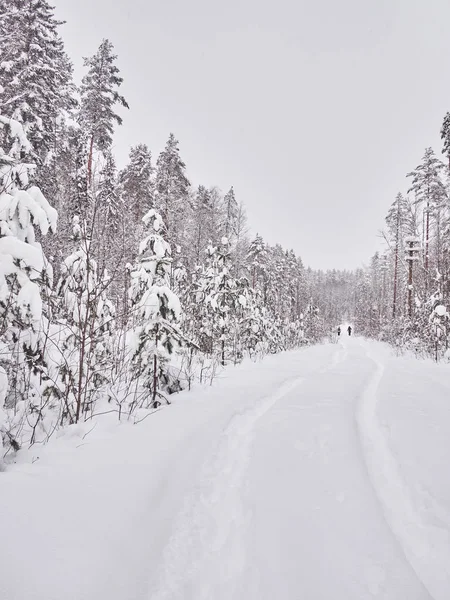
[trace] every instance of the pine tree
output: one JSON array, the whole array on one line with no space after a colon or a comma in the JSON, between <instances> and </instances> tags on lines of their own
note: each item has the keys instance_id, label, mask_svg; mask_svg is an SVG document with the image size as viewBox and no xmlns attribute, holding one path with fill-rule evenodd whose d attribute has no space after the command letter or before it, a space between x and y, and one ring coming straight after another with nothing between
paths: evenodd
<instances>
[{"instance_id":1,"label":"pine tree","mask_svg":"<svg viewBox=\"0 0 450 600\"><path fill-rule=\"evenodd\" d=\"M247 257L249 262L251 276L252 286L255 290L261 281L266 267L266 261L267 255L265 245L262 237L258 233L251 243L250 243Z\"/></svg>"},{"instance_id":2,"label":"pine tree","mask_svg":"<svg viewBox=\"0 0 450 600\"><path fill-rule=\"evenodd\" d=\"M223 228L224 234L231 242L232 237L236 235L236 223L238 216L238 210L239 212L238 204L236 200L233 187L231 187L227 194L224 197L223 203L224 209L224 223Z\"/></svg>"},{"instance_id":3,"label":"pine tree","mask_svg":"<svg viewBox=\"0 0 450 600\"><path fill-rule=\"evenodd\" d=\"M114 157L109 150L105 156L105 162L99 173L99 180L97 196L97 200L99 204L100 217L104 227L108 232L108 241L110 245L114 243L114 237L117 233L119 229L119 225L122 219L124 210L124 205L118 181L117 170Z\"/></svg>"},{"instance_id":4,"label":"pine tree","mask_svg":"<svg viewBox=\"0 0 450 600\"><path fill-rule=\"evenodd\" d=\"M447 112L444 118L441 130L441 138L443 141L443 148L442 152L447 156L449 163L449 170L450 168L450 112Z\"/></svg>"},{"instance_id":5,"label":"pine tree","mask_svg":"<svg viewBox=\"0 0 450 600\"><path fill-rule=\"evenodd\" d=\"M427 293L429 282L430 256L429 254L430 248L431 220L435 213L436 207L440 205L445 194L445 190L441 178L441 172L443 168L443 163L436 157L432 148L427 148L421 163L417 168L406 176L413 178L411 189L409 190L415 192L416 203L421 204L423 208L424 219L423 236L424 262L425 276L425 293Z\"/></svg>"},{"instance_id":6,"label":"pine tree","mask_svg":"<svg viewBox=\"0 0 450 600\"><path fill-rule=\"evenodd\" d=\"M210 306L214 315L212 323L213 327L213 338L219 342L221 365L226 366L228 356L230 353L235 363L241 357L239 324L240 308L244 306L245 301L238 282L231 272L231 262L230 245L228 239L224 237L214 254L211 279L206 300Z\"/></svg>"},{"instance_id":7,"label":"pine tree","mask_svg":"<svg viewBox=\"0 0 450 600\"><path fill-rule=\"evenodd\" d=\"M146 144L139 144L130 150L128 165L124 168L119 177L123 192L123 196L127 212L131 213L135 223L141 223L143 217L150 209L154 207L154 187L153 176L154 170L151 160L151 154Z\"/></svg>"},{"instance_id":8,"label":"pine tree","mask_svg":"<svg viewBox=\"0 0 450 600\"><path fill-rule=\"evenodd\" d=\"M205 188L204 186L200 185L195 195L193 202L192 227L191 236L192 234L192 244L193 264L198 267L201 263L201 258L207 245L212 241L214 224L213 205L210 191Z\"/></svg>"},{"instance_id":9,"label":"pine tree","mask_svg":"<svg viewBox=\"0 0 450 600\"><path fill-rule=\"evenodd\" d=\"M399 313L398 309L399 305L398 299L399 293L399 275L401 266L401 254L403 247L403 241L405 237L411 231L408 231L408 203L404 196L400 193L398 193L393 204L391 206L386 217L386 222L388 229L388 240L392 243L393 261L393 279L392 318L395 318Z\"/></svg>"},{"instance_id":10,"label":"pine tree","mask_svg":"<svg viewBox=\"0 0 450 600\"><path fill-rule=\"evenodd\" d=\"M309 303L306 308L305 312L304 321L304 329L306 338L309 343L316 343L320 340L324 333L324 325L320 315L320 309L318 305L314 303L313 299L311 298Z\"/></svg>"},{"instance_id":11,"label":"pine tree","mask_svg":"<svg viewBox=\"0 0 450 600\"><path fill-rule=\"evenodd\" d=\"M357 280L355 288L355 300L354 325L358 331L365 335L375 338L378 330L378 316L373 296L373 290L371 285L372 275L369 269L358 269L356 274ZM371 262L373 267L376 259Z\"/></svg>"},{"instance_id":12,"label":"pine tree","mask_svg":"<svg viewBox=\"0 0 450 600\"><path fill-rule=\"evenodd\" d=\"M170 288L171 250L169 243L164 239L166 234L165 227L161 216L152 208L144 217L144 222L149 232L140 244L138 259L130 271L131 283L129 291L132 325L128 337L134 374L151 393L151 404L155 408L159 405L163 390L170 382L168 363L170 355L186 341L178 325L181 315L181 306L178 298Z\"/></svg>"},{"instance_id":13,"label":"pine tree","mask_svg":"<svg viewBox=\"0 0 450 600\"><path fill-rule=\"evenodd\" d=\"M92 241L95 242L94 251L99 267L100 272L107 271L110 278L109 294L119 313L123 315L123 323L125 324L128 317L127 313L128 301L126 295L128 284L128 276L126 265L133 257L133 244L141 230L136 225L125 207L123 196L123 188L119 182L114 157L108 150L103 166L100 171L95 202L92 208L92 217L93 227L91 226Z\"/></svg>"},{"instance_id":14,"label":"pine tree","mask_svg":"<svg viewBox=\"0 0 450 600\"><path fill-rule=\"evenodd\" d=\"M242 278L238 284L240 292L239 305L240 305L239 326L239 331L240 343L242 350L246 352L252 357L259 353L265 354L267 351L267 346L269 338L269 323L262 304L261 294L250 286L247 278Z\"/></svg>"},{"instance_id":15,"label":"pine tree","mask_svg":"<svg viewBox=\"0 0 450 600\"><path fill-rule=\"evenodd\" d=\"M216 273L215 262L216 248L210 242L204 252L205 258L202 265L197 265L192 275L192 282L187 296L188 316L184 321L188 328L186 332L196 343L199 347L202 353L207 355L212 356L214 349L214 312L211 308L209 301L209 297L213 288Z\"/></svg>"},{"instance_id":16,"label":"pine tree","mask_svg":"<svg viewBox=\"0 0 450 600\"><path fill-rule=\"evenodd\" d=\"M160 213L166 225L168 240L171 245L175 245L175 249L182 241L186 216L189 202L189 193L190 183L185 173L185 164L181 159L179 153L178 142L171 133L164 149L158 157L155 184L155 206Z\"/></svg>"},{"instance_id":17,"label":"pine tree","mask_svg":"<svg viewBox=\"0 0 450 600\"><path fill-rule=\"evenodd\" d=\"M241 277L245 271L246 258L248 253L249 246L247 214L244 206L242 202L238 202L238 206L237 213L234 225L234 243L232 249L232 261L237 277Z\"/></svg>"},{"instance_id":18,"label":"pine tree","mask_svg":"<svg viewBox=\"0 0 450 600\"><path fill-rule=\"evenodd\" d=\"M53 198L53 202L58 214L58 228L56 235L48 236L43 240L43 245L48 256L53 257L52 263L55 271L55 281L59 276L59 269L72 242L72 223L74 215L78 215L82 220L91 219L90 211L91 205L87 181L87 147L86 138L80 128L76 126L64 126L61 130L55 153L45 167L40 169L41 174L40 178L48 195ZM47 177L48 172L52 173L51 177Z\"/></svg>"},{"instance_id":19,"label":"pine tree","mask_svg":"<svg viewBox=\"0 0 450 600\"><path fill-rule=\"evenodd\" d=\"M79 115L79 122L89 140L89 147L87 171L88 183L92 182L92 165L94 148L105 154L111 147L114 130L114 124L122 125L122 118L114 111L117 104L129 108L125 99L117 90L122 84L123 80L115 63L117 58L113 51L113 45L109 40L104 39L95 55L84 59L84 65L88 68L88 72L83 78L81 86L81 109Z\"/></svg>"}]
</instances>

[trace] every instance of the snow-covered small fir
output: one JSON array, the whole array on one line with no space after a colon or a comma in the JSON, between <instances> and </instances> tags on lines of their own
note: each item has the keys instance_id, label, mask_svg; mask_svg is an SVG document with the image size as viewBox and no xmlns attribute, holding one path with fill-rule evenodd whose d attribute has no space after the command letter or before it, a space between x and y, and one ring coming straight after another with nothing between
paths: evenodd
<instances>
[{"instance_id":1,"label":"snow-covered small fir","mask_svg":"<svg viewBox=\"0 0 450 600\"><path fill-rule=\"evenodd\" d=\"M169 357L184 343L184 337L178 326L181 314L180 300L170 287L171 262L172 262L170 245L165 239L165 226L159 214L152 208L143 218L147 233L139 246L138 257L134 265L130 266L130 277L129 298L131 306L130 329L128 333L128 346L135 376L149 391L147 405L159 406L163 397L163 392L170 380L168 369Z\"/></svg>"}]
</instances>

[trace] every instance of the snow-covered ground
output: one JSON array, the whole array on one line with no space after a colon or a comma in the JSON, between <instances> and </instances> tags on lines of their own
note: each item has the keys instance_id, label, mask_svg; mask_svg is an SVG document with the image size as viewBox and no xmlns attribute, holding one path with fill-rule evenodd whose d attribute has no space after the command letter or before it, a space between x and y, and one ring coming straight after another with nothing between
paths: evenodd
<instances>
[{"instance_id":1,"label":"snow-covered ground","mask_svg":"<svg viewBox=\"0 0 450 600\"><path fill-rule=\"evenodd\" d=\"M92 425L74 427L63 437L19 455L17 463L0 475L0 598L11 600L361 600L372 598L395 600L448 600L450 594L450 480L447 473L450 453L450 366L396 357L384 345L343 336L340 342L272 356L257 364L250 362L226 369L212 387L178 395L174 406L154 413L137 426L109 424L104 416L91 431Z\"/></svg>"}]
</instances>

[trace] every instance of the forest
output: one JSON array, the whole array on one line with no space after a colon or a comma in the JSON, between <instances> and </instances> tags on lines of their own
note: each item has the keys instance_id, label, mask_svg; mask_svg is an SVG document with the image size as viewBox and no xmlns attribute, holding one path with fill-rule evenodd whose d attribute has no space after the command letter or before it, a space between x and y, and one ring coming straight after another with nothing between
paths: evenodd
<instances>
[{"instance_id":1,"label":"forest","mask_svg":"<svg viewBox=\"0 0 450 600\"><path fill-rule=\"evenodd\" d=\"M84 76L77 82L60 33L61 24L47 0L3 0L0 9L0 428L4 456L36 443L45 443L59 429L109 412L136 423L171 401L171 395L197 382L210 384L222 367L334 338L339 324L345 320L352 323L355 333L388 342L398 350L439 361L447 359L450 282L450 112L442 120L443 161L429 146L409 174L398 173L404 189L394 198L382 199L388 208L382 233L383 247L356 271L318 271L308 268L292 249L267 244L246 219L245 200L231 184L227 191L192 182L175 133L168 132L166 147L157 157L152 155L151 140L136 140L125 167L118 169L113 150L114 133L133 109L121 94L122 75L112 42L103 38L95 54L84 59Z\"/></svg>"}]
</instances>

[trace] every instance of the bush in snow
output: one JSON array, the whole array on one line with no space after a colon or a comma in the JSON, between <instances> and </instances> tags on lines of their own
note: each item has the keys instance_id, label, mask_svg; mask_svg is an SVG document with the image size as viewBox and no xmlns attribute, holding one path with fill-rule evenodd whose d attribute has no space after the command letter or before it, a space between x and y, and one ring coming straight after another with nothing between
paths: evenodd
<instances>
[{"instance_id":1,"label":"bush in snow","mask_svg":"<svg viewBox=\"0 0 450 600\"><path fill-rule=\"evenodd\" d=\"M54 340L53 363L57 365L54 380L53 394L60 399L62 406L61 423L77 423L81 418L93 413L96 401L100 398L102 391L106 393L106 389L111 369L111 337L113 329L115 309L106 294L109 282L106 271L99 272L97 262L93 259L90 242L86 233L86 227L76 215L73 222L73 240L77 245L75 251L64 260L61 269L61 274L56 291L60 301L59 310L60 318L53 329Z\"/></svg>"}]
</instances>

